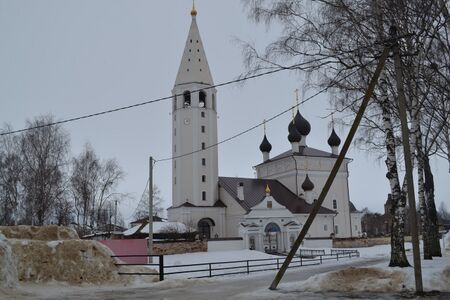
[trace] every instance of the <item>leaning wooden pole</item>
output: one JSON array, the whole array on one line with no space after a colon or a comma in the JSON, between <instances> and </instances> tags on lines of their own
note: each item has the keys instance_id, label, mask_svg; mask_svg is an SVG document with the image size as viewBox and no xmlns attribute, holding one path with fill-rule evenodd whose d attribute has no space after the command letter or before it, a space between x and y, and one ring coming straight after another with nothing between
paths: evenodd
<instances>
[{"instance_id":1,"label":"leaning wooden pole","mask_svg":"<svg viewBox=\"0 0 450 300\"><path fill-rule=\"evenodd\" d=\"M356 132L375 87L379 77L384 67L385 63L390 51L390 47L386 46L382 53L377 66L364 97L358 112L343 146L336 161L313 209L303 227L298 237L294 243L289 253L280 269L276 275L270 287L268 287L272 290L276 289L279 283L283 277L287 269L299 247L307 233L323 202L330 188L345 157Z\"/></svg>"},{"instance_id":2,"label":"leaning wooden pole","mask_svg":"<svg viewBox=\"0 0 450 300\"><path fill-rule=\"evenodd\" d=\"M407 121L406 104L406 99L404 91L402 65L400 54L400 49L397 37L397 31L395 26L391 26L390 31L391 37L394 41L393 46L393 53L397 92L399 114L401 125L403 148L405 164L408 203L410 208L410 224L413 248L413 255L415 279L416 293L420 294L423 293L423 286L421 268L420 254L418 233L417 226L417 219L415 198L413 176L413 169L411 155L409 132Z\"/></svg>"}]
</instances>

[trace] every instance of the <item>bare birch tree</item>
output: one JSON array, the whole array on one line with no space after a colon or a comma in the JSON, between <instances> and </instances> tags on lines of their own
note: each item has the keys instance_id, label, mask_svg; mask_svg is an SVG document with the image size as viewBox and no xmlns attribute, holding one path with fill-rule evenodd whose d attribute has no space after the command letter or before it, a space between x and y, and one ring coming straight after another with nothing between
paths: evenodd
<instances>
[{"instance_id":1,"label":"bare birch tree","mask_svg":"<svg viewBox=\"0 0 450 300\"><path fill-rule=\"evenodd\" d=\"M49 222L52 216L54 204L64 196L64 169L67 163L67 158L69 146L69 136L59 125L53 126L46 126L27 131L22 135L21 142L21 154L23 166L22 179L24 190L23 208L25 213L24 218L25 223L36 225L43 225ZM28 127L36 127L55 122L52 116L36 117L33 121L28 121Z\"/></svg>"},{"instance_id":2,"label":"bare birch tree","mask_svg":"<svg viewBox=\"0 0 450 300\"><path fill-rule=\"evenodd\" d=\"M447 46L436 49L436 45L444 43L449 39L445 31L445 18L442 18L441 6L432 1L376 1L370 0L348 1L342 0L296 1L280 0L276 1L254 0L245 2L251 19L259 23L264 22L267 26L277 21L283 28L281 36L267 47L264 53L260 53L248 43L245 48L245 61L249 72L278 67L288 62L292 65L302 65L301 69L308 71L316 85L335 88L337 97L333 100L337 110L354 113L366 88L369 76L373 72L374 64L370 62L376 60L382 46L387 42L385 37L391 25L395 25L402 34L401 45L403 54L402 58L406 76L404 84L408 87L407 91L409 115L412 125L410 142L415 153L421 151L420 125L422 121L421 112L430 90L445 87L433 85L431 81L424 80L424 76L434 65L442 73L444 64L435 63L433 56L448 56ZM409 266L404 253L405 195L398 179L397 155L396 145L399 141L396 131L398 124L395 81L392 62L388 60L383 76L386 86L375 91L374 102L370 105L362 126L364 134L359 140L378 150L384 147L388 153L386 163L388 170L387 177L391 187L391 194L398 196L394 200L391 262L392 266ZM445 123L434 124L433 128L438 129ZM422 219L430 219L429 209ZM448 75L444 74L440 81L448 80ZM432 198L434 194L430 193L428 198ZM375 136L382 140L373 140ZM426 196L419 186L419 191ZM440 135L448 139L448 135Z\"/></svg>"},{"instance_id":3,"label":"bare birch tree","mask_svg":"<svg viewBox=\"0 0 450 300\"><path fill-rule=\"evenodd\" d=\"M21 199L23 189L21 184L22 168L22 163L20 155L20 145L18 136L4 136L0 138L0 225L15 225L19 216L19 206ZM6 125L3 131L10 131L12 127Z\"/></svg>"}]
</instances>

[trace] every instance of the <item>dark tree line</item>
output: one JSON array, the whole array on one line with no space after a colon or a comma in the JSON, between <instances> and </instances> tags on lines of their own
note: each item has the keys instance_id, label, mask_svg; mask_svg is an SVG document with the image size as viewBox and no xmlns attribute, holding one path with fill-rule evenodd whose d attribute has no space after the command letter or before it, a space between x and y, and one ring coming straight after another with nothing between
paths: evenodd
<instances>
[{"instance_id":1,"label":"dark tree line","mask_svg":"<svg viewBox=\"0 0 450 300\"><path fill-rule=\"evenodd\" d=\"M280 36L262 51L244 43L245 60L248 72L252 73L265 69L293 66L305 72L310 85L330 88L334 96L331 102L337 112L341 112L343 124L352 121L375 68L382 49L396 38L400 45L403 75L407 103L411 150L417 170L420 214L424 245L424 256L428 259L441 254L438 238L437 214L435 205L433 176L429 161L432 156L439 156L449 160L450 88L450 40L448 30L448 1L418 0L403 1L385 0L320 0L316 1L294 0L252 0L244 2L251 20L269 26L275 23L283 27ZM399 172L402 166L401 140L397 102L397 89L394 64L392 56L387 62L360 128L357 143L365 150L377 153L385 159L387 171L386 175L392 198L391 221L391 266L408 266L404 245L406 214L406 180L401 180ZM393 26L397 29L397 36L391 35Z\"/></svg>"},{"instance_id":2,"label":"dark tree line","mask_svg":"<svg viewBox=\"0 0 450 300\"><path fill-rule=\"evenodd\" d=\"M115 213L116 201L122 199L125 195L117 192L117 186L124 177L123 171L114 159L101 160L90 145L86 144L84 150L76 157L70 157L70 136L60 125L48 126L41 126L54 122L54 118L50 116L43 116L27 122L27 128L42 127L14 135L5 135L0 137L0 225L14 225L18 224L37 225L55 224L62 225L74 224L83 234L104 228L111 223L111 215ZM11 130L10 126L4 126L3 133Z\"/></svg>"}]
</instances>

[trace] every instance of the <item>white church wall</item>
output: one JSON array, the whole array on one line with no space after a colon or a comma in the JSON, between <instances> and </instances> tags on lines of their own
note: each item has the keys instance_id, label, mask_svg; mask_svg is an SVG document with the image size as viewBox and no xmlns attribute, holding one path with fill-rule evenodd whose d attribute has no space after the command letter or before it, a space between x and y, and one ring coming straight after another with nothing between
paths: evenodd
<instances>
[{"instance_id":1,"label":"white church wall","mask_svg":"<svg viewBox=\"0 0 450 300\"><path fill-rule=\"evenodd\" d=\"M225 251L240 250L245 249L244 246L244 241L241 239L235 239L233 240L208 240L207 244L208 250L208 252Z\"/></svg>"},{"instance_id":2,"label":"white church wall","mask_svg":"<svg viewBox=\"0 0 450 300\"><path fill-rule=\"evenodd\" d=\"M201 219L208 218L213 220L215 225L211 227L211 238L216 236L220 238L225 237L225 232L224 230L226 222L225 217L225 208L217 207L180 207L178 208L174 208L168 209L168 217L169 221L177 221L182 223L194 229L197 229L198 223Z\"/></svg>"},{"instance_id":3,"label":"white church wall","mask_svg":"<svg viewBox=\"0 0 450 300\"><path fill-rule=\"evenodd\" d=\"M227 237L239 237L239 225L242 219L246 212L239 203L237 203L235 199L230 195L223 188L219 188L219 197L222 202L226 205L225 213L225 217L227 221L224 227L224 235Z\"/></svg>"},{"instance_id":4,"label":"white church wall","mask_svg":"<svg viewBox=\"0 0 450 300\"><path fill-rule=\"evenodd\" d=\"M332 245L333 243L331 238L325 239L325 238L323 239L305 239L302 246L304 248L332 248Z\"/></svg>"},{"instance_id":5,"label":"white church wall","mask_svg":"<svg viewBox=\"0 0 450 300\"><path fill-rule=\"evenodd\" d=\"M312 237L317 238L323 237L328 239L333 232L333 215L328 215L318 214L311 225L307 233L306 238ZM307 214L297 214L296 216L302 227L306 221L309 215Z\"/></svg>"},{"instance_id":6,"label":"white church wall","mask_svg":"<svg viewBox=\"0 0 450 300\"><path fill-rule=\"evenodd\" d=\"M361 221L363 214L361 213L351 213L352 234L352 237L360 237L362 236L362 232Z\"/></svg>"},{"instance_id":7,"label":"white church wall","mask_svg":"<svg viewBox=\"0 0 450 300\"><path fill-rule=\"evenodd\" d=\"M297 156L295 158L298 171L296 171L294 161L292 157L288 157L262 165L256 167L258 177L262 178L277 179L284 185L294 193L303 194L304 192L301 186L305 178L307 173L315 186L313 192L313 198L317 199L324 185L335 162L334 158L311 157ZM334 221L337 230L336 237L350 237L352 235L349 205L348 176L347 165L349 161L347 159L342 165L324 201L323 206L329 209L338 211ZM337 210L333 205L333 200L337 200Z\"/></svg>"}]
</instances>

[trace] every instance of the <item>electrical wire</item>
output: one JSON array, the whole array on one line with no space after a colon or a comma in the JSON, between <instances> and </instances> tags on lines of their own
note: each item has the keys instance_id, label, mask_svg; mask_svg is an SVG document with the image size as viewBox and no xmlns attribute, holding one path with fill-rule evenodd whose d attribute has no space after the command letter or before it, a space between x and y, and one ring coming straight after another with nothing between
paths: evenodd
<instances>
[{"instance_id":1,"label":"electrical wire","mask_svg":"<svg viewBox=\"0 0 450 300\"><path fill-rule=\"evenodd\" d=\"M46 124L5 132L1 132L0 136L4 136L23 132L46 127L67 123L89 118L95 117L120 111L155 103L171 99L174 97L182 96L182 94L176 94L174 95L168 96L150 100L126 106L119 107L94 113L71 118ZM311 64L320 61L330 59L327 57L323 57L286 67L277 65L278 68L261 73L242 77L214 85L191 91L192 93L215 88L246 81L252 79L253 79L287 70L300 69L302 66ZM370 45L374 46L378 44L383 44L390 43L395 40L415 35L411 33L406 34L380 41L376 41ZM356 50L356 49L346 51L350 53ZM344 79L348 77L347 75ZM261 125L260 123L257 127Z\"/></svg>"},{"instance_id":2,"label":"electrical wire","mask_svg":"<svg viewBox=\"0 0 450 300\"><path fill-rule=\"evenodd\" d=\"M37 126L31 127L0 133L0 136L4 136L23 132L27 131L56 125L66 123L72 122L80 120L99 116L116 112L133 108L138 107L171 99L174 97L182 96L182 94L176 94L174 95L168 96L150 100L126 106L124 106L95 113L84 115L50 123ZM228 81L218 84L191 91L191 93L199 92L203 90L206 90L242 82L253 79L287 70L291 70L300 67L300 66L312 62L306 62L308 63L299 64L287 67L281 67L265 72L253 75L243 77Z\"/></svg>"},{"instance_id":3,"label":"electrical wire","mask_svg":"<svg viewBox=\"0 0 450 300\"><path fill-rule=\"evenodd\" d=\"M232 136L218 142L214 144L207 146L203 149L199 149L194 151L179 155L165 158L161 159L155 159L155 163L160 162L164 162L169 161L187 156L210 149L224 143L237 138L247 133L252 131L261 126L266 122L266 123L278 118L283 115L287 113L301 105L311 100L317 96L330 89L335 85L345 80L349 77L356 73L359 69L358 68L353 71L349 73L344 77L334 82L330 85L320 90L314 94L294 105L267 119L266 120L255 125ZM369 62L365 64L367 65L371 64L371 63L376 60L374 59Z\"/></svg>"},{"instance_id":4,"label":"electrical wire","mask_svg":"<svg viewBox=\"0 0 450 300\"><path fill-rule=\"evenodd\" d=\"M149 184L149 177L148 179L143 192L137 206L134 211L132 215L132 217L136 216L136 214L140 211L138 211L141 206L142 203L144 199L144 195L145 195L148 189L147 188Z\"/></svg>"}]
</instances>

